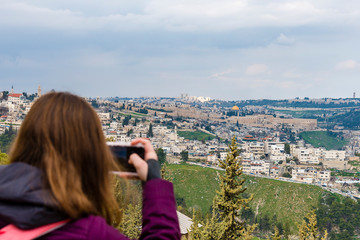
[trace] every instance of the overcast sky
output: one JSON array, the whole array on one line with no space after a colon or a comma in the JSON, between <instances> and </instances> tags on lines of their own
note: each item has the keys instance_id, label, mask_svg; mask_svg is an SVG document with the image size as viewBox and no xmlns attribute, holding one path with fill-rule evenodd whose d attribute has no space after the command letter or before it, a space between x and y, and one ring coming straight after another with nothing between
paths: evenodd
<instances>
[{"instance_id":1,"label":"overcast sky","mask_svg":"<svg viewBox=\"0 0 360 240\"><path fill-rule=\"evenodd\" d=\"M354 91L360 98L360 0L304 0L300 1L286 0L170 0L111 0L103 1L81 0L0 0L0 90L10 90L12 84L16 92L35 92L39 84L45 92L52 89L72 92L84 96L101 97L178 96L183 92L193 96L209 96L216 99L232 100L247 99L281 99L299 97L351 97Z\"/></svg>"}]
</instances>

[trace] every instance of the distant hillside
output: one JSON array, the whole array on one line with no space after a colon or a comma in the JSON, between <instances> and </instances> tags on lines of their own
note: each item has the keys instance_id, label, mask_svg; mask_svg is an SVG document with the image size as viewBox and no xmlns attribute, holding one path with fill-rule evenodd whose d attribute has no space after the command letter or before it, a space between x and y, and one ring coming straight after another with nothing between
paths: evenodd
<instances>
[{"instance_id":1,"label":"distant hillside","mask_svg":"<svg viewBox=\"0 0 360 240\"><path fill-rule=\"evenodd\" d=\"M305 215L313 207L317 206L319 200L324 192L322 188L316 186L303 184L291 183L264 178L259 178L243 175L246 180L245 184L248 189L245 193L255 195L250 205L252 209L258 217L267 215L271 220L276 214L277 220L290 225L291 232L295 232L297 228L296 223L301 221ZM194 207L208 213L210 209L215 192L219 186L217 171L213 169L190 165L169 165L168 171L174 184L175 192L177 199L185 203L187 208Z\"/></svg>"},{"instance_id":2,"label":"distant hillside","mask_svg":"<svg viewBox=\"0 0 360 240\"><path fill-rule=\"evenodd\" d=\"M337 150L342 149L347 143L346 139L345 141L342 136L337 134L337 133L326 131L310 131L306 132L302 132L299 136L307 143L310 144L315 147L323 147L327 149L328 150L333 149Z\"/></svg>"},{"instance_id":3,"label":"distant hillside","mask_svg":"<svg viewBox=\"0 0 360 240\"><path fill-rule=\"evenodd\" d=\"M238 107L251 106L269 106L280 107L313 108L331 108L356 107L360 105L359 103L350 102L348 103L343 103L336 101L340 99L332 99L332 101L324 103L325 102L321 103L314 101L309 100L307 101L301 101L281 100L262 99L258 100L253 100L231 101L218 101L215 103L222 107L227 107L231 108L232 106L237 105ZM207 105L209 106L213 106L215 102L208 102Z\"/></svg>"},{"instance_id":4,"label":"distant hillside","mask_svg":"<svg viewBox=\"0 0 360 240\"><path fill-rule=\"evenodd\" d=\"M348 129L354 129L352 130L360 129L360 120L359 122L360 116L360 111L358 110L351 110L351 111L346 113L337 115L328 119L328 121L333 123L336 124L341 125Z\"/></svg>"}]
</instances>

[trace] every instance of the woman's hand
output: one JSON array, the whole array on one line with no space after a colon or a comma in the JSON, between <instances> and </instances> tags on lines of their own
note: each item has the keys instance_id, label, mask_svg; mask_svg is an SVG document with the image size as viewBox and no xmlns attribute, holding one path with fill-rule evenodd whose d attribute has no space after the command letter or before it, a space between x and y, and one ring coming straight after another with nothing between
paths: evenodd
<instances>
[{"instance_id":1,"label":"woman's hand","mask_svg":"<svg viewBox=\"0 0 360 240\"><path fill-rule=\"evenodd\" d=\"M144 147L145 153L144 158L145 156L145 159L141 159L139 155L134 153L135 154L130 155L129 162L131 164L135 167L137 172L140 179L141 180L145 182L148 180L149 166L147 162L145 162L151 159L157 161L158 159L157 155L153 147L148 139L144 138L137 138L131 142L131 145L135 145L141 143Z\"/></svg>"}]
</instances>

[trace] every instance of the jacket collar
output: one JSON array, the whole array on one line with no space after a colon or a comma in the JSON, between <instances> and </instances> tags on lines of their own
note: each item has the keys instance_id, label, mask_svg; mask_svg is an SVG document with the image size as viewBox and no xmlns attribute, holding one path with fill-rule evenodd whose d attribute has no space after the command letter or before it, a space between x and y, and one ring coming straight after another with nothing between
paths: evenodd
<instances>
[{"instance_id":1,"label":"jacket collar","mask_svg":"<svg viewBox=\"0 0 360 240\"><path fill-rule=\"evenodd\" d=\"M55 222L68 218L66 214L62 213L54 202L51 192L43 187L42 176L41 171L37 168L21 162L18 162L7 165L0 166L0 219L6 222L11 223L22 229L29 229Z\"/></svg>"}]
</instances>

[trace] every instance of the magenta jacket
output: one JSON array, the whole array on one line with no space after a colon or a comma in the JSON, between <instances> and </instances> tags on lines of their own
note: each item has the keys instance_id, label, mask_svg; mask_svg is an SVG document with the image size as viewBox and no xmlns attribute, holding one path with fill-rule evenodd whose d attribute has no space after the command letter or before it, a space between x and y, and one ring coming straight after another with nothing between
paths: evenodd
<instances>
[{"instance_id":1,"label":"magenta jacket","mask_svg":"<svg viewBox=\"0 0 360 240\"><path fill-rule=\"evenodd\" d=\"M51 208L51 204L45 206L45 201L38 196L44 196L44 192L41 185L41 179L38 169L23 163L15 163L7 166L0 166L0 228L7 225L8 223L12 223L23 229L30 229L37 226L58 221L65 218L64 214ZM154 179L145 183L143 187L143 226L140 239L180 239L180 232L176 209L172 183L159 179ZM115 239L124 240L128 238L112 227L108 225L102 217L90 215L86 217L69 222L64 226L52 232L41 238L49 240L72 239L72 240L89 239L97 240L102 239L111 240ZM44 204L42 208L37 205Z\"/></svg>"}]
</instances>

